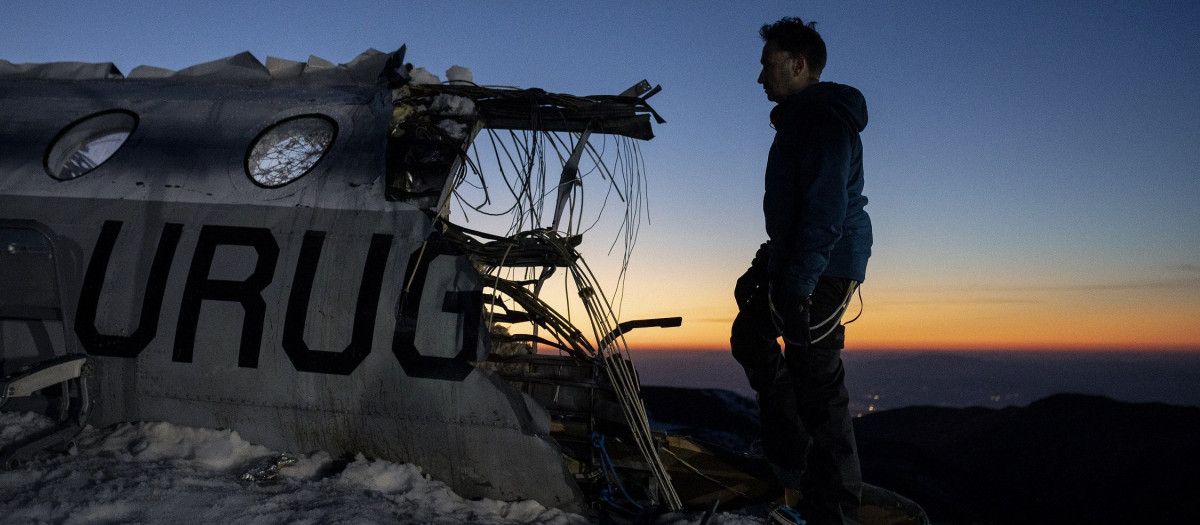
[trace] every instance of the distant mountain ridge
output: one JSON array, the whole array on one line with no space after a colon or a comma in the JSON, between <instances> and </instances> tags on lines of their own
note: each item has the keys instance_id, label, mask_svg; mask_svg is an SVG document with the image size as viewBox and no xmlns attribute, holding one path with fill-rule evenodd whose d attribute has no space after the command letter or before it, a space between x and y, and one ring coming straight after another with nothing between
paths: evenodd
<instances>
[{"instance_id":1,"label":"distant mountain ridge","mask_svg":"<svg viewBox=\"0 0 1200 525\"><path fill-rule=\"evenodd\" d=\"M981 407L1001 408L1012 405L1023 405L1062 392L1096 395L1128 402L1162 402L1183 406L1200 406L1200 351L1194 352L981 351L977 352L848 350L843 353L852 414L861 414L909 406ZM740 367L728 351L688 351L636 351L635 356L642 384L695 388L727 389L752 397L752 393Z\"/></svg>"},{"instance_id":2,"label":"distant mountain ridge","mask_svg":"<svg viewBox=\"0 0 1200 525\"><path fill-rule=\"evenodd\" d=\"M1126 403L1099 396L1060 393L1021 407L983 408L907 407L869 414L854 420L865 481L892 490L921 504L935 523L1027 524L1100 523L1140 524L1196 523L1200 507L1200 408L1151 403ZM730 391L667 387L643 387L643 394L654 428L688 434L744 452L757 437L758 424L753 401Z\"/></svg>"}]
</instances>

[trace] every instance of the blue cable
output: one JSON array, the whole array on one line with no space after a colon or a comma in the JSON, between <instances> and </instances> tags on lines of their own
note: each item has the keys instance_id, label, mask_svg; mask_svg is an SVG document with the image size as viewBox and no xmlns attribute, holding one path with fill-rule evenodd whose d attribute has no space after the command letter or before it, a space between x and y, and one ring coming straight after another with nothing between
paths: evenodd
<instances>
[{"instance_id":1,"label":"blue cable","mask_svg":"<svg viewBox=\"0 0 1200 525\"><path fill-rule=\"evenodd\" d=\"M644 510L643 506L630 497L623 485L607 452L605 445L605 436L597 432L593 432L592 436L592 444L600 451L602 467L606 480L610 487L614 480L621 493L629 503L633 505L639 510ZM611 500L612 493L611 488L602 491L601 496L606 502L622 510L628 511L620 506L616 502ZM611 469L612 475L610 479L609 472Z\"/></svg>"}]
</instances>

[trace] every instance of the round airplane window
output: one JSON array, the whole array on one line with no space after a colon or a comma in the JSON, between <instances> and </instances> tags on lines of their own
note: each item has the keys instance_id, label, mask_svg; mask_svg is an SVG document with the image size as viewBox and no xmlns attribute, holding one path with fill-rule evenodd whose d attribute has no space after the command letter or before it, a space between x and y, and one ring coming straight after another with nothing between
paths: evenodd
<instances>
[{"instance_id":1,"label":"round airplane window","mask_svg":"<svg viewBox=\"0 0 1200 525\"><path fill-rule=\"evenodd\" d=\"M89 173L111 158L126 141L137 125L137 118L135 114L122 110L114 110L91 115L75 122L62 131L52 143L45 156L45 168L52 177L61 180L70 180Z\"/></svg>"},{"instance_id":2,"label":"round airplane window","mask_svg":"<svg viewBox=\"0 0 1200 525\"><path fill-rule=\"evenodd\" d=\"M317 115L302 115L282 121L268 128L255 139L246 157L246 170L251 179L260 186L271 188L281 187L298 179L310 171L324 156L336 136L336 124L329 118Z\"/></svg>"}]
</instances>

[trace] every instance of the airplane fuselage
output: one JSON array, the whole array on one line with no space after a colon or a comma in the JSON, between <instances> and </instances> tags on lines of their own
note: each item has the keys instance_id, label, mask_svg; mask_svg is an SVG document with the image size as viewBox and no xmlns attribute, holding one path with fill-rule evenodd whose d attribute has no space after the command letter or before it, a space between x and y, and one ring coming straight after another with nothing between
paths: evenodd
<instances>
[{"instance_id":1,"label":"airplane fuselage","mask_svg":"<svg viewBox=\"0 0 1200 525\"><path fill-rule=\"evenodd\" d=\"M185 425L233 428L245 438L280 450L350 452L415 462L465 496L536 499L550 505L576 505L579 493L552 438L548 413L492 373L472 366L490 351L481 317L481 281L469 258L447 246L426 242L434 231L430 215L410 203L386 199L385 147L391 110L390 89L369 83L312 77L284 80L243 76L239 73L164 79L0 78L0 248L9 247L0 264L15 271L0 276L0 290L35 289L0 299L0 357L12 364L61 353L84 352L94 360L92 424L159 419ZM313 118L334 124L334 137L317 162L296 180L272 188L252 177L254 143L283 122ZM62 141L109 114L130 115L134 124L114 153L92 169L65 178L57 169Z\"/></svg>"}]
</instances>

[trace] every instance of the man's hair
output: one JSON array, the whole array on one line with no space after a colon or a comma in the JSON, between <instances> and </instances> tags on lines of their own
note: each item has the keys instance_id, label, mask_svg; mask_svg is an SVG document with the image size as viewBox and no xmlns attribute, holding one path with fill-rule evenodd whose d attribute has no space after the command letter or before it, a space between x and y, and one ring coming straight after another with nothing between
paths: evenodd
<instances>
[{"instance_id":1,"label":"man's hair","mask_svg":"<svg viewBox=\"0 0 1200 525\"><path fill-rule=\"evenodd\" d=\"M764 24L759 31L764 42L775 42L778 48L791 54L803 56L809 67L818 77L826 64L827 55L825 43L815 28L816 22L806 23L798 17L785 17L772 24Z\"/></svg>"}]
</instances>

